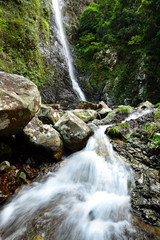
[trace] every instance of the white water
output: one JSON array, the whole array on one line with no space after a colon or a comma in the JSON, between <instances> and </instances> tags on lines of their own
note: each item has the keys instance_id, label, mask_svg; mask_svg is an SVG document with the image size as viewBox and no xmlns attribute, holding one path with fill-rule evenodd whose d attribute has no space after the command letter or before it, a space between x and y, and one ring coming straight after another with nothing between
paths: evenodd
<instances>
[{"instance_id":1,"label":"white water","mask_svg":"<svg viewBox=\"0 0 160 240\"><path fill-rule=\"evenodd\" d=\"M122 123L132 120L134 120L148 114L152 112L152 110L150 109L143 109L145 110L140 110L132 113L123 121L122 122Z\"/></svg>"},{"instance_id":2,"label":"white water","mask_svg":"<svg viewBox=\"0 0 160 240\"><path fill-rule=\"evenodd\" d=\"M47 240L120 240L130 239L125 234L131 234L132 228L130 221L129 206L130 198L128 194L128 183L130 176L130 168L124 164L120 157L114 153L112 147L104 133L105 126L95 129L95 134L90 138L86 147L82 150L71 155L64 161L65 165L56 174L50 173L46 180L40 183L34 183L31 187L26 187L15 196L11 202L3 208L0 214L0 231L2 240L31 240L36 234Z\"/></svg>"},{"instance_id":3,"label":"white water","mask_svg":"<svg viewBox=\"0 0 160 240\"><path fill-rule=\"evenodd\" d=\"M80 88L77 82L77 80L74 73L74 67L73 69L72 59L67 42L66 35L65 37L65 32L63 26L62 17L60 7L60 0L52 0L52 4L56 19L59 35L60 40L63 47L64 55L65 56L68 67L69 73L72 83L73 88L79 99L82 100L86 101L85 95L84 94Z\"/></svg>"}]
</instances>

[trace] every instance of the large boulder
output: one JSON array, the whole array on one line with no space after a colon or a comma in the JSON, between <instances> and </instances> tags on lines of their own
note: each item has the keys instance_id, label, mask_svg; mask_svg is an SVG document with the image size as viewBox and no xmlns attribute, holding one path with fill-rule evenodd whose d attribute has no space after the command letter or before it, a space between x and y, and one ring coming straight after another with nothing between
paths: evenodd
<instances>
[{"instance_id":1,"label":"large boulder","mask_svg":"<svg viewBox=\"0 0 160 240\"><path fill-rule=\"evenodd\" d=\"M97 112L95 110L89 109L77 109L69 111L71 112L85 122L88 122L93 120L97 118Z\"/></svg>"},{"instance_id":2,"label":"large boulder","mask_svg":"<svg viewBox=\"0 0 160 240\"><path fill-rule=\"evenodd\" d=\"M16 134L26 126L27 124L39 110L41 101L40 100L40 95L38 90L35 84L22 76L17 75L13 74L9 74L4 72L0 72L0 136L7 136L11 135Z\"/></svg>"},{"instance_id":3,"label":"large boulder","mask_svg":"<svg viewBox=\"0 0 160 240\"><path fill-rule=\"evenodd\" d=\"M55 125L54 127L59 131L63 138L65 147L72 151L77 151L81 149L86 145L88 139L92 134L93 136L93 131L91 128L90 129L86 123L76 116L71 112L66 112L59 120Z\"/></svg>"},{"instance_id":4,"label":"large boulder","mask_svg":"<svg viewBox=\"0 0 160 240\"><path fill-rule=\"evenodd\" d=\"M51 155L57 160L60 160L63 154L63 143L60 137L60 134L51 126L53 125L44 124L39 120L37 116L33 118L24 129L23 131L25 136L29 143L36 146L46 150Z\"/></svg>"}]
</instances>

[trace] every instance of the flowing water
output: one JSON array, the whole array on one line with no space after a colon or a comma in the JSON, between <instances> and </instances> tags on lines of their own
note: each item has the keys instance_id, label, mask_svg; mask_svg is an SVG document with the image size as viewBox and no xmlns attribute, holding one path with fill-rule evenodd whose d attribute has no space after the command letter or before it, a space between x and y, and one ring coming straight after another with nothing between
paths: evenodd
<instances>
[{"instance_id":1,"label":"flowing water","mask_svg":"<svg viewBox=\"0 0 160 240\"><path fill-rule=\"evenodd\" d=\"M133 230L130 221L129 207L130 203L130 198L128 192L128 184L131 174L131 170L113 150L112 147L104 133L106 127L102 126L98 128L94 127L95 134L90 138L86 147L82 150L71 155L65 159L64 164L57 173L50 173L45 180L39 183L38 182L21 190L4 208L0 214L0 226L1 240L27 240L34 239L34 236L40 236L46 240L126 240L131 235Z\"/></svg>"},{"instance_id":2,"label":"flowing water","mask_svg":"<svg viewBox=\"0 0 160 240\"><path fill-rule=\"evenodd\" d=\"M73 88L75 92L80 100L86 100L85 96L78 84L76 77L74 73L74 68L72 63L72 59L68 45L65 33L63 26L63 22L61 13L60 4L60 0L52 0L53 12L54 10L57 25L58 29L58 32L59 38L63 47L64 56L66 60L69 72L69 75L71 79Z\"/></svg>"}]
</instances>

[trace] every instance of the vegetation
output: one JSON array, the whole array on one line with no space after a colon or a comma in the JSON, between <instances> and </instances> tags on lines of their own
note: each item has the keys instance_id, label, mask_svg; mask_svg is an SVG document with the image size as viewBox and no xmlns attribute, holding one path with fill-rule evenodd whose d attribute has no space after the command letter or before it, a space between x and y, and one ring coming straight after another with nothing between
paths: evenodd
<instances>
[{"instance_id":1,"label":"vegetation","mask_svg":"<svg viewBox=\"0 0 160 240\"><path fill-rule=\"evenodd\" d=\"M78 61L79 67L85 74L90 76L89 81L92 86L97 86L100 95L103 90L104 86L107 86L107 90L117 103L122 103L127 98L130 103L136 104L141 101L147 99L155 103L159 101L160 79L160 31L160 0L132 0L128 1L120 0L96 0L84 9L80 17L79 30L79 35L76 46L78 57ZM143 93L139 90L143 88Z\"/></svg>"},{"instance_id":2,"label":"vegetation","mask_svg":"<svg viewBox=\"0 0 160 240\"><path fill-rule=\"evenodd\" d=\"M127 106L125 107L126 106L122 107L119 107L115 109L115 112L118 113L129 113L131 110L131 108Z\"/></svg>"},{"instance_id":3,"label":"vegetation","mask_svg":"<svg viewBox=\"0 0 160 240\"><path fill-rule=\"evenodd\" d=\"M111 136L112 137L119 137L120 132L119 131L118 127L114 126L113 126L108 129L107 134Z\"/></svg>"},{"instance_id":4,"label":"vegetation","mask_svg":"<svg viewBox=\"0 0 160 240\"><path fill-rule=\"evenodd\" d=\"M40 0L34 0L30 1L24 0L9 0L7 1L0 1L0 70L8 72L22 75L30 79L38 85L36 86L42 86L46 80L49 72L49 67L44 63L42 54L39 49L39 45L40 41L44 42L49 41L49 19L50 11L46 5L42 4ZM49 0L46 1L49 2Z\"/></svg>"}]
</instances>

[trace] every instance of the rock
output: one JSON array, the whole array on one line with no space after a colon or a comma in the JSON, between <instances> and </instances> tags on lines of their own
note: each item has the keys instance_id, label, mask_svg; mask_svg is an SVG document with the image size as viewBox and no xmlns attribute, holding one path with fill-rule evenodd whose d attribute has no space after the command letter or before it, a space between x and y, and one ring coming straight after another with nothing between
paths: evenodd
<instances>
[{"instance_id":1,"label":"rock","mask_svg":"<svg viewBox=\"0 0 160 240\"><path fill-rule=\"evenodd\" d=\"M122 106L119 106L113 110L108 113L106 117L101 120L95 120L92 122L96 125L106 125L114 123L117 123L122 121L131 113L133 109L131 107L127 106L126 106L120 105Z\"/></svg>"},{"instance_id":2,"label":"rock","mask_svg":"<svg viewBox=\"0 0 160 240\"><path fill-rule=\"evenodd\" d=\"M88 122L93 120L97 118L97 112L95 110L87 109L77 109L69 111L71 112L85 122Z\"/></svg>"},{"instance_id":3,"label":"rock","mask_svg":"<svg viewBox=\"0 0 160 240\"><path fill-rule=\"evenodd\" d=\"M146 109L150 109L154 107L154 106L151 102L147 101L145 102L140 103L137 107L138 110L144 109L148 108Z\"/></svg>"},{"instance_id":4,"label":"rock","mask_svg":"<svg viewBox=\"0 0 160 240\"><path fill-rule=\"evenodd\" d=\"M42 104L41 107L40 112L38 114L38 118L45 124L50 124L54 125L60 118L61 117L59 111L55 110L51 107L47 105Z\"/></svg>"},{"instance_id":5,"label":"rock","mask_svg":"<svg viewBox=\"0 0 160 240\"><path fill-rule=\"evenodd\" d=\"M24 172L20 172L18 175L18 178L23 179L21 180L26 181L26 174Z\"/></svg>"},{"instance_id":6,"label":"rock","mask_svg":"<svg viewBox=\"0 0 160 240\"><path fill-rule=\"evenodd\" d=\"M78 109L90 109L97 110L98 108L98 104L95 104L91 102L84 101L80 101L77 106Z\"/></svg>"},{"instance_id":7,"label":"rock","mask_svg":"<svg viewBox=\"0 0 160 240\"><path fill-rule=\"evenodd\" d=\"M45 105L54 109L60 110L61 107L60 104L47 104Z\"/></svg>"},{"instance_id":8,"label":"rock","mask_svg":"<svg viewBox=\"0 0 160 240\"><path fill-rule=\"evenodd\" d=\"M58 132L50 125L46 124L44 124L37 118L39 117L34 117L28 124L24 129L23 131L26 138L29 142L29 143L42 148L48 151L56 160L60 160L63 154L63 143Z\"/></svg>"},{"instance_id":9,"label":"rock","mask_svg":"<svg viewBox=\"0 0 160 240\"><path fill-rule=\"evenodd\" d=\"M113 141L112 145L114 149L130 163L132 168L134 172L134 178L135 184L131 190L131 201L132 211L142 217L147 223L152 224L156 226L160 225L159 221L160 217L159 209L160 201L160 189L159 176L160 156L159 151L151 151L149 147L149 143L150 139L148 139L142 135L144 123L149 121L146 115L143 119L143 124L137 124L138 129L134 129L134 135L125 142L121 141ZM139 119L135 120L139 122ZM130 126L130 122L129 123Z\"/></svg>"},{"instance_id":10,"label":"rock","mask_svg":"<svg viewBox=\"0 0 160 240\"><path fill-rule=\"evenodd\" d=\"M55 125L54 127L59 131L63 138L65 147L71 150L72 151L77 151L81 149L86 145L88 139L92 134L93 136L93 130L87 126L87 124L79 118L72 113L70 112L66 112L59 120Z\"/></svg>"},{"instance_id":11,"label":"rock","mask_svg":"<svg viewBox=\"0 0 160 240\"><path fill-rule=\"evenodd\" d=\"M107 110L108 110L108 112L112 111L112 109L107 106L104 101L100 101L98 105L98 108L101 108L99 109L103 108Z\"/></svg>"},{"instance_id":12,"label":"rock","mask_svg":"<svg viewBox=\"0 0 160 240\"><path fill-rule=\"evenodd\" d=\"M28 165L25 164L23 167L24 171L25 171L29 178L30 179L32 179L38 175L38 170L36 170L32 167Z\"/></svg>"},{"instance_id":13,"label":"rock","mask_svg":"<svg viewBox=\"0 0 160 240\"><path fill-rule=\"evenodd\" d=\"M11 164L7 161L3 161L5 162L0 163L0 172L2 172L7 169L9 169L10 165Z\"/></svg>"},{"instance_id":14,"label":"rock","mask_svg":"<svg viewBox=\"0 0 160 240\"><path fill-rule=\"evenodd\" d=\"M16 134L24 128L27 124L39 110L40 106L40 95L38 90L35 84L22 76L17 75L13 74L9 74L4 72L0 72L0 136L7 136L11 135Z\"/></svg>"},{"instance_id":15,"label":"rock","mask_svg":"<svg viewBox=\"0 0 160 240\"><path fill-rule=\"evenodd\" d=\"M97 112L100 119L105 118L108 114L108 113L112 111L113 110L109 110L105 108L101 108L101 109L97 111L99 112Z\"/></svg>"}]
</instances>

